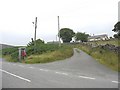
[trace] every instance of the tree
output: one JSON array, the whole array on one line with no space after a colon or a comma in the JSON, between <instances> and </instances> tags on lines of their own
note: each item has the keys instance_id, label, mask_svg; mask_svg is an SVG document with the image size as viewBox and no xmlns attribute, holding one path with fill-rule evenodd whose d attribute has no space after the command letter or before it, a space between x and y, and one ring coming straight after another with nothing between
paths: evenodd
<instances>
[{"instance_id":1,"label":"tree","mask_svg":"<svg viewBox=\"0 0 120 90\"><path fill-rule=\"evenodd\" d=\"M68 28L62 28L60 31L60 37L63 41L63 43L69 42L73 39L72 38L75 34L73 30Z\"/></svg>"},{"instance_id":2,"label":"tree","mask_svg":"<svg viewBox=\"0 0 120 90\"><path fill-rule=\"evenodd\" d=\"M44 44L44 41L40 39L38 39L35 41L34 42L33 38L31 38L32 42L30 42L26 45L29 47L29 46L33 46L35 43L36 41L36 45Z\"/></svg>"},{"instance_id":3,"label":"tree","mask_svg":"<svg viewBox=\"0 0 120 90\"><path fill-rule=\"evenodd\" d=\"M87 42L88 40L88 38L89 34L81 33L82 32L77 32L75 35L75 40L77 41L81 40L83 42Z\"/></svg>"},{"instance_id":4,"label":"tree","mask_svg":"<svg viewBox=\"0 0 120 90\"><path fill-rule=\"evenodd\" d=\"M118 22L114 25L114 29L112 31L116 32L118 33L113 36L116 38L120 38L120 21Z\"/></svg>"},{"instance_id":5,"label":"tree","mask_svg":"<svg viewBox=\"0 0 120 90\"><path fill-rule=\"evenodd\" d=\"M116 32L120 32L120 22L118 22L114 25L114 29L112 31Z\"/></svg>"},{"instance_id":6,"label":"tree","mask_svg":"<svg viewBox=\"0 0 120 90\"><path fill-rule=\"evenodd\" d=\"M118 35L116 34L114 34L114 38L118 38Z\"/></svg>"}]
</instances>

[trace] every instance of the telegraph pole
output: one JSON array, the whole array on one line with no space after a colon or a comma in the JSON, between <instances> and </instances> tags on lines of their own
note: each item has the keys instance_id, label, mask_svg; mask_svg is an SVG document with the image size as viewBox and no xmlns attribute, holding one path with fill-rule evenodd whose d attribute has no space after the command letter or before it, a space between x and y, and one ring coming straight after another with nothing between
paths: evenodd
<instances>
[{"instance_id":1,"label":"telegraph pole","mask_svg":"<svg viewBox=\"0 0 120 90\"><path fill-rule=\"evenodd\" d=\"M34 41L36 41L36 35L37 23L37 16L35 19L35 30Z\"/></svg>"},{"instance_id":2,"label":"telegraph pole","mask_svg":"<svg viewBox=\"0 0 120 90\"><path fill-rule=\"evenodd\" d=\"M61 46L60 37L60 26L59 19L59 15L58 18L58 31L59 43L59 48Z\"/></svg>"},{"instance_id":3,"label":"telegraph pole","mask_svg":"<svg viewBox=\"0 0 120 90\"><path fill-rule=\"evenodd\" d=\"M37 23L37 16L35 19L35 29L34 42L34 53L36 50L36 35Z\"/></svg>"}]
</instances>

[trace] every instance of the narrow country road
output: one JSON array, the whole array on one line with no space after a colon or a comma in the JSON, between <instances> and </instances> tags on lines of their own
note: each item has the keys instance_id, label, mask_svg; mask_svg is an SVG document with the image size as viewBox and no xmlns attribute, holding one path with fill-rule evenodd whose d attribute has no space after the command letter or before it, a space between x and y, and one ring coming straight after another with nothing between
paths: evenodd
<instances>
[{"instance_id":1,"label":"narrow country road","mask_svg":"<svg viewBox=\"0 0 120 90\"><path fill-rule=\"evenodd\" d=\"M119 85L118 78L118 73L100 64L90 56L83 52L84 51L79 50L79 52L75 51L78 49L74 49L74 54L72 57L65 60L58 61L45 64L31 64L13 63L7 62L3 60L1 58L0 62L2 60L2 68L0 68L0 72L2 72L2 88L118 88L118 83Z\"/></svg>"}]
</instances>

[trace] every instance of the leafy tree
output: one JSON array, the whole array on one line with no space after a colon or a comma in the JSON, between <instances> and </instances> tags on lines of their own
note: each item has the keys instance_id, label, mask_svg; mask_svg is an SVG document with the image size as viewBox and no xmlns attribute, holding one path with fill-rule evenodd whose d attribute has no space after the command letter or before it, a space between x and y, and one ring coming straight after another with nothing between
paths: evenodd
<instances>
[{"instance_id":1,"label":"leafy tree","mask_svg":"<svg viewBox=\"0 0 120 90\"><path fill-rule=\"evenodd\" d=\"M63 41L64 42L69 42L73 39L72 38L75 34L73 30L68 28L62 28L60 31L60 37Z\"/></svg>"},{"instance_id":2,"label":"leafy tree","mask_svg":"<svg viewBox=\"0 0 120 90\"><path fill-rule=\"evenodd\" d=\"M118 22L114 25L114 29L112 31L116 32L118 33L113 36L116 38L120 38L120 21Z\"/></svg>"},{"instance_id":3,"label":"leafy tree","mask_svg":"<svg viewBox=\"0 0 120 90\"><path fill-rule=\"evenodd\" d=\"M118 35L116 34L114 34L114 38L118 38Z\"/></svg>"},{"instance_id":4,"label":"leafy tree","mask_svg":"<svg viewBox=\"0 0 120 90\"><path fill-rule=\"evenodd\" d=\"M34 44L35 42L36 44L37 45L44 44L44 41L40 39L38 39L35 41L34 42L33 38L31 38L32 42L30 42L26 45L29 47L29 46L33 46Z\"/></svg>"},{"instance_id":5,"label":"leafy tree","mask_svg":"<svg viewBox=\"0 0 120 90\"><path fill-rule=\"evenodd\" d=\"M77 32L75 35L75 40L77 41L81 40L83 42L87 42L88 40L88 38L89 34L81 33L82 32Z\"/></svg>"}]
</instances>

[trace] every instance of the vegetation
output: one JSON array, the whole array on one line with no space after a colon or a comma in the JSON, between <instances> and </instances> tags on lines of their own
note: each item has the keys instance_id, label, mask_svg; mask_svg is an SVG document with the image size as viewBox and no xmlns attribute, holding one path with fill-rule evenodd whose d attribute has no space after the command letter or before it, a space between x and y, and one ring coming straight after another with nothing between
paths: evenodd
<instances>
[{"instance_id":1,"label":"vegetation","mask_svg":"<svg viewBox=\"0 0 120 90\"><path fill-rule=\"evenodd\" d=\"M60 37L63 41L64 43L69 42L73 39L72 38L75 34L72 29L66 28L62 28L60 31Z\"/></svg>"},{"instance_id":2,"label":"vegetation","mask_svg":"<svg viewBox=\"0 0 120 90\"><path fill-rule=\"evenodd\" d=\"M12 55L5 55L1 58L5 58L7 60L5 61L12 62L18 62L18 59L15 59L10 56Z\"/></svg>"},{"instance_id":3,"label":"vegetation","mask_svg":"<svg viewBox=\"0 0 120 90\"><path fill-rule=\"evenodd\" d=\"M114 29L111 31L117 32L117 34L114 34L115 39L116 38L120 38L120 22L118 22L114 25Z\"/></svg>"},{"instance_id":4,"label":"vegetation","mask_svg":"<svg viewBox=\"0 0 120 90\"><path fill-rule=\"evenodd\" d=\"M89 35L84 33L78 32L75 34L75 37L76 41L80 41L79 40L83 42L87 42L88 41L88 37Z\"/></svg>"},{"instance_id":5,"label":"vegetation","mask_svg":"<svg viewBox=\"0 0 120 90\"><path fill-rule=\"evenodd\" d=\"M31 41L28 46L26 48L27 57L23 60L22 61L22 62L29 63L42 63L51 62L57 60L62 60L72 56L73 55L73 51L71 46L70 45L66 46L68 45L63 45L60 47L56 44L44 44L43 42L39 42L42 40L38 39L37 41L36 39L36 46L34 46L34 43L33 45ZM4 59L5 57L7 61L13 62L17 62L19 61L18 58L18 47L12 47L14 48L9 48L3 49L3 53L2 53L4 57Z\"/></svg>"},{"instance_id":6,"label":"vegetation","mask_svg":"<svg viewBox=\"0 0 120 90\"><path fill-rule=\"evenodd\" d=\"M2 55L10 55L19 49L17 48L19 47L14 47L10 48L4 48L2 51Z\"/></svg>"},{"instance_id":7,"label":"vegetation","mask_svg":"<svg viewBox=\"0 0 120 90\"><path fill-rule=\"evenodd\" d=\"M63 60L72 56L73 54L73 52L72 47L68 46L69 47L63 46L57 50L51 52L51 51L46 52L46 53L35 55L31 55L26 58L25 63L33 63L31 64L36 63L46 63L55 61L59 60Z\"/></svg>"},{"instance_id":8,"label":"vegetation","mask_svg":"<svg viewBox=\"0 0 120 90\"><path fill-rule=\"evenodd\" d=\"M33 38L31 38L32 41L27 44L28 47L33 46L34 46L35 43L37 45L44 44L44 41L40 39L38 39L35 41L34 42Z\"/></svg>"}]
</instances>

